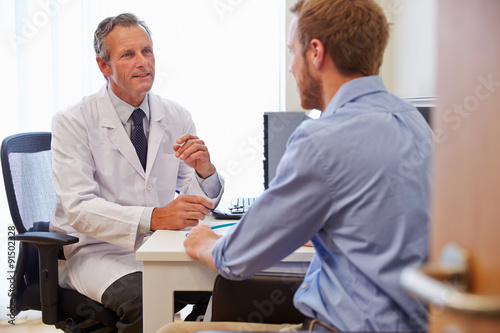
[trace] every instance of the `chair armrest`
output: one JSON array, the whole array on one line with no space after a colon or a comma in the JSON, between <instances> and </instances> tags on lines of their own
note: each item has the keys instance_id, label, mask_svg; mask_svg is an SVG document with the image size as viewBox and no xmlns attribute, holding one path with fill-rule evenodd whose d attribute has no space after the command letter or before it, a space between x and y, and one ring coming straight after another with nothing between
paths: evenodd
<instances>
[{"instance_id":1,"label":"chair armrest","mask_svg":"<svg viewBox=\"0 0 500 333\"><path fill-rule=\"evenodd\" d=\"M42 312L42 321L46 324L52 325L58 322L58 291L59 287L58 274L58 252L62 246L72 244L78 242L78 238L72 236L50 232L27 232L10 237L13 239L27 243L31 243L37 248L39 256L40 297Z\"/></svg>"},{"instance_id":2,"label":"chair armrest","mask_svg":"<svg viewBox=\"0 0 500 333\"><path fill-rule=\"evenodd\" d=\"M20 234L11 237L15 240L34 244L35 245L55 245L59 247L70 244L77 243L79 239L76 237L68 235L51 232L28 232Z\"/></svg>"}]
</instances>

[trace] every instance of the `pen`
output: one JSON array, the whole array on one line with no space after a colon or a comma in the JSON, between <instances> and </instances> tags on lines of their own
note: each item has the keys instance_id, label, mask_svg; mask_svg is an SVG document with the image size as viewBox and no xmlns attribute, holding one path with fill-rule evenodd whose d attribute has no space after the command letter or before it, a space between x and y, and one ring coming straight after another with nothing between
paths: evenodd
<instances>
[{"instance_id":1,"label":"pen","mask_svg":"<svg viewBox=\"0 0 500 333\"><path fill-rule=\"evenodd\" d=\"M233 222L231 223L227 223L214 226L211 227L212 230L225 227L231 226L237 224L237 222Z\"/></svg>"},{"instance_id":2,"label":"pen","mask_svg":"<svg viewBox=\"0 0 500 333\"><path fill-rule=\"evenodd\" d=\"M178 195L180 195L180 191L179 190L175 190L175 193ZM215 209L210 209L210 211L213 211Z\"/></svg>"}]
</instances>

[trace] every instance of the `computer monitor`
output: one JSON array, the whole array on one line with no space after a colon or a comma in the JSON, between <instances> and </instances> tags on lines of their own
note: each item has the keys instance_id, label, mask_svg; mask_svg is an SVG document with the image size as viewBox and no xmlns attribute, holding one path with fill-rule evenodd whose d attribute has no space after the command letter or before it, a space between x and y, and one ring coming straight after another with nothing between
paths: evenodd
<instances>
[{"instance_id":1,"label":"computer monitor","mask_svg":"<svg viewBox=\"0 0 500 333\"><path fill-rule=\"evenodd\" d=\"M309 118L304 111L288 111L286 112L264 112L264 119L264 188L267 189L270 183L276 174L276 170L281 158L285 151L287 142L290 136L302 121Z\"/></svg>"},{"instance_id":2,"label":"computer monitor","mask_svg":"<svg viewBox=\"0 0 500 333\"><path fill-rule=\"evenodd\" d=\"M420 112L429 125L431 125L431 113L432 107L430 106L417 106L418 111Z\"/></svg>"},{"instance_id":3,"label":"computer monitor","mask_svg":"<svg viewBox=\"0 0 500 333\"><path fill-rule=\"evenodd\" d=\"M419 111L430 126L432 127L432 115L436 102L435 97L430 96L428 97L421 97L403 98L403 99L411 104L416 107L418 111Z\"/></svg>"}]
</instances>

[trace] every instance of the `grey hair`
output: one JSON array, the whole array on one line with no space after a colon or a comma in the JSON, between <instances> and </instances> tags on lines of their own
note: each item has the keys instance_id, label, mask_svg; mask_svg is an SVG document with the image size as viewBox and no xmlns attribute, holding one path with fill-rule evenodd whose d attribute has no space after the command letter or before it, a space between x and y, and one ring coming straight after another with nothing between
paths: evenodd
<instances>
[{"instance_id":1,"label":"grey hair","mask_svg":"<svg viewBox=\"0 0 500 333\"><path fill-rule=\"evenodd\" d=\"M110 56L109 50L106 44L105 39L115 26L121 26L125 27L140 26L144 28L148 35L152 43L151 33L148 27L145 22L139 19L136 15L129 13L124 13L113 17L109 17L103 20L98 26L94 34L94 47L96 56L101 58L107 63L109 62Z\"/></svg>"}]
</instances>

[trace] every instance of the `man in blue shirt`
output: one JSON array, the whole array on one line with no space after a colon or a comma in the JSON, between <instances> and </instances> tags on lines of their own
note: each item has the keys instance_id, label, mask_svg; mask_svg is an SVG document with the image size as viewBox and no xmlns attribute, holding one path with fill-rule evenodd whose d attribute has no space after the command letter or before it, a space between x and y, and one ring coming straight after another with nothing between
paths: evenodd
<instances>
[{"instance_id":1,"label":"man in blue shirt","mask_svg":"<svg viewBox=\"0 0 500 333\"><path fill-rule=\"evenodd\" d=\"M305 0L298 2L292 10L296 15L291 24L288 44L291 54L290 70L296 79L302 106L306 109L318 109L322 111L321 119L304 121L290 137L286 151L278 167L275 179L242 219L239 225L220 238L204 225L194 228L184 243L188 254L228 279L244 279L278 262L310 239L316 251L305 278L294 297L295 307L310 320L315 319L314 330L326 330L382 332L426 332L426 308L402 290L399 284L400 273L405 267L422 265L428 257L429 183L429 157L432 151L431 130L419 112L411 105L388 93L378 73L388 38L388 24L381 8L372 0ZM241 331L242 323L213 323L201 324L184 323L165 325L163 332L192 332L203 329ZM283 325L247 324L248 330L310 329L310 326L294 328Z\"/></svg>"}]
</instances>

